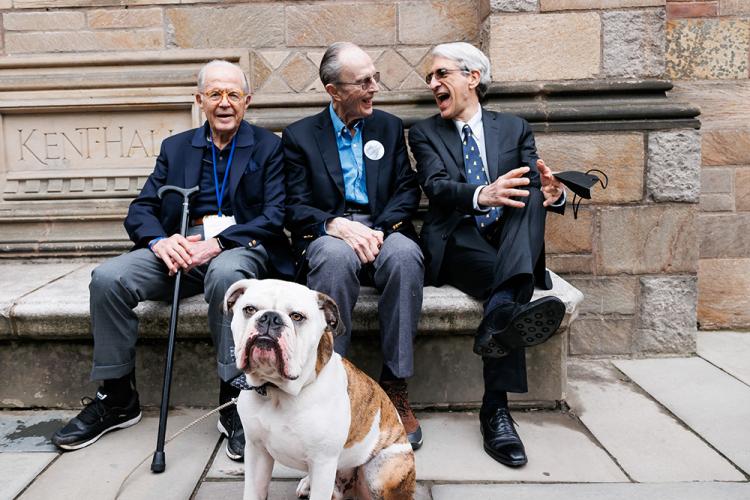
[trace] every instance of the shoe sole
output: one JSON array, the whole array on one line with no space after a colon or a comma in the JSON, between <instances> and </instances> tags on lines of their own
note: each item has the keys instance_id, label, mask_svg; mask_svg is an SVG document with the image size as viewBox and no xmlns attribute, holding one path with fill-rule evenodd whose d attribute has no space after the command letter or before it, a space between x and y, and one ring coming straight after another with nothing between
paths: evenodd
<instances>
[{"instance_id":1,"label":"shoe sole","mask_svg":"<svg viewBox=\"0 0 750 500\"><path fill-rule=\"evenodd\" d=\"M228 458L234 461L244 461L244 455L241 455L230 452L228 444L229 444L229 434L225 427L222 424L220 419L217 423L217 428L220 433L226 438L227 443L225 447L225 452Z\"/></svg>"},{"instance_id":2,"label":"shoe sole","mask_svg":"<svg viewBox=\"0 0 750 500\"><path fill-rule=\"evenodd\" d=\"M70 451L80 449L88 446L94 443L107 433L115 430L124 429L132 426L138 423L142 417L142 411L137 416L127 421L108 428L104 430L96 436L82 443L70 444L56 444L59 448Z\"/></svg>"},{"instance_id":3,"label":"shoe sole","mask_svg":"<svg viewBox=\"0 0 750 500\"><path fill-rule=\"evenodd\" d=\"M420 449L423 443L423 438L424 437L420 436L418 441L412 441L412 439L416 433L417 432L413 433L407 434L407 438L409 442L411 445L413 451Z\"/></svg>"}]
</instances>

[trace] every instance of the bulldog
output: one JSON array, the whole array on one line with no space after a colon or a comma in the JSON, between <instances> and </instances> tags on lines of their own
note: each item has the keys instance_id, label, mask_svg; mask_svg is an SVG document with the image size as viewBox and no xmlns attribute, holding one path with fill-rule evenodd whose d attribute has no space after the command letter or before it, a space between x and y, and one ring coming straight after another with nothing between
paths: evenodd
<instances>
[{"instance_id":1,"label":"bulldog","mask_svg":"<svg viewBox=\"0 0 750 500\"><path fill-rule=\"evenodd\" d=\"M231 328L234 340L237 367L244 372L252 390L242 390L237 404L246 437L245 460L244 500L266 500L274 461L308 473L297 486L298 497L308 496L311 500L350 499L413 499L416 486L414 455L396 409L380 386L333 350L334 338L343 331L337 304L329 297L296 283L274 280L241 280L230 286L225 297L225 310L232 313Z\"/></svg>"}]
</instances>

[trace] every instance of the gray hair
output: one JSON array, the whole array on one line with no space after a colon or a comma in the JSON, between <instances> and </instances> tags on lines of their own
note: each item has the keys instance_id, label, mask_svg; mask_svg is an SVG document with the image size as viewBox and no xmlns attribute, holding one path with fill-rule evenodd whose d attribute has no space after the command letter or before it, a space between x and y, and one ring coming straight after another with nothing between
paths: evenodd
<instances>
[{"instance_id":1,"label":"gray hair","mask_svg":"<svg viewBox=\"0 0 750 500\"><path fill-rule=\"evenodd\" d=\"M344 49L353 48L358 48L358 46L350 42L335 42L327 48L321 60L319 71L319 77L324 86L335 83L338 79L340 75L342 67L339 58L340 54Z\"/></svg>"},{"instance_id":2,"label":"gray hair","mask_svg":"<svg viewBox=\"0 0 750 500\"><path fill-rule=\"evenodd\" d=\"M490 66L490 62L486 55L480 50L471 44L464 42L455 42L436 45L431 52L431 57L441 57L455 61L460 68L471 71L476 70L480 72L480 80L479 84L476 88L477 97L481 100L485 96L491 83Z\"/></svg>"},{"instance_id":3,"label":"gray hair","mask_svg":"<svg viewBox=\"0 0 750 500\"><path fill-rule=\"evenodd\" d=\"M247 76L240 66L225 60L215 59L202 66L198 74L197 85L199 91L201 92L205 90L205 78L206 74L209 69L218 67L227 68L233 68L237 70L242 74L243 82L243 86L242 90L248 95L250 92L250 85Z\"/></svg>"}]
</instances>

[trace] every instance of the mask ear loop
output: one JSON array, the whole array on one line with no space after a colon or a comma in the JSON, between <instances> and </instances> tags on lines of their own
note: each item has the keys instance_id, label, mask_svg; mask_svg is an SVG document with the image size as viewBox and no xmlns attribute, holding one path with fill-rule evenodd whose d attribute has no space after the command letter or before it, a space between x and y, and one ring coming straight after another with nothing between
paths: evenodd
<instances>
[{"instance_id":1,"label":"mask ear loop","mask_svg":"<svg viewBox=\"0 0 750 500\"><path fill-rule=\"evenodd\" d=\"M585 172L587 175L593 172L599 173L604 178L599 178L598 181L602 187L602 189L606 189L608 185L608 178L607 174L602 171L598 169L591 169ZM583 198L578 196L574 191L573 199L571 203L573 207L574 220L578 220L577 219L578 212Z\"/></svg>"},{"instance_id":2,"label":"mask ear loop","mask_svg":"<svg viewBox=\"0 0 750 500\"><path fill-rule=\"evenodd\" d=\"M574 220L577 220L577 216L579 208L583 198L579 197L576 193L574 193L572 202L571 203L573 210Z\"/></svg>"},{"instance_id":3,"label":"mask ear loop","mask_svg":"<svg viewBox=\"0 0 750 500\"><path fill-rule=\"evenodd\" d=\"M591 169L586 172L586 174L590 174L591 172L595 172L601 174L604 179L603 181L600 177L598 180L603 189L606 189L608 185L608 178L607 174L602 171L598 169Z\"/></svg>"}]
</instances>

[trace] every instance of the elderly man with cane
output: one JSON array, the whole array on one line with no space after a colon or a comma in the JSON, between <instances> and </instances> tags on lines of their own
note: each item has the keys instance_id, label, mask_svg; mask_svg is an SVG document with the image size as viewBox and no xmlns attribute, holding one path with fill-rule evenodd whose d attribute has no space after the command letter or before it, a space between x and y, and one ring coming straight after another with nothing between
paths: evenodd
<instances>
[{"instance_id":1,"label":"elderly man with cane","mask_svg":"<svg viewBox=\"0 0 750 500\"><path fill-rule=\"evenodd\" d=\"M204 65L199 74L196 101L208 120L201 127L181 133L164 140L153 172L128 211L125 227L134 245L133 251L104 262L93 271L90 286L90 300L94 355L91 379L103 381L95 398L89 401L81 412L52 436L53 442L62 449L73 450L90 445L107 432L136 424L142 418L135 382L135 350L138 320L133 310L141 300L171 300L173 275L182 271L180 295L186 297L203 292L209 305L208 322L216 349L218 373L220 380L219 402L223 404L240 392L230 382L240 374L231 358L232 338L230 327L221 310L225 291L235 281L247 278L290 277L293 272L291 253L282 229L284 217L284 185L281 141L272 133L242 120L251 98L247 77L239 67L229 62L216 60ZM217 427L227 438L226 454L232 459L242 461L244 452L244 433L234 405L223 410ZM187 190L198 185L199 191L190 197L187 236L179 234L184 193L172 190L157 194L164 185Z\"/></svg>"}]
</instances>

